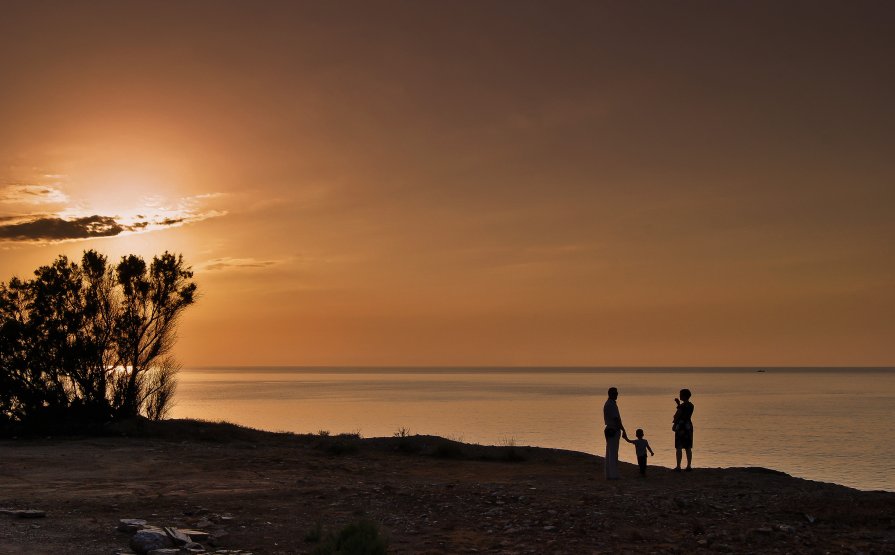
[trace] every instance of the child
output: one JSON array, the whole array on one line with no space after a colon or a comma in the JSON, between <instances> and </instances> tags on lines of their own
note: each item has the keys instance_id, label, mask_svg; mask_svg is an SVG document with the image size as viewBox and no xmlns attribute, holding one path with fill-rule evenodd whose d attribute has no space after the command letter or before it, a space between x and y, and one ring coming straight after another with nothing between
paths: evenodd
<instances>
[{"instance_id":1,"label":"child","mask_svg":"<svg viewBox=\"0 0 895 555\"><path fill-rule=\"evenodd\" d=\"M635 447L635 451L639 466L641 477L646 477L647 455L647 450L651 456L655 456L647 440L643 438L644 434L643 429L637 429L636 432L637 440L630 440L624 432L623 437L627 442L632 443Z\"/></svg>"}]
</instances>

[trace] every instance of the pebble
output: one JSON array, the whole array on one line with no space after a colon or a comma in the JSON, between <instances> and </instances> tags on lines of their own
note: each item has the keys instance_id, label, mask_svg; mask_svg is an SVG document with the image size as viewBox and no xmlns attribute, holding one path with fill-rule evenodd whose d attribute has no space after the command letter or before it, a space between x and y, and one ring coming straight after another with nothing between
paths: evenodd
<instances>
[{"instance_id":1,"label":"pebble","mask_svg":"<svg viewBox=\"0 0 895 555\"><path fill-rule=\"evenodd\" d=\"M169 536L163 530L156 528L146 528L137 531L131 539L130 543L130 547L138 553L147 553L156 550L173 547L173 542Z\"/></svg>"},{"instance_id":2,"label":"pebble","mask_svg":"<svg viewBox=\"0 0 895 555\"><path fill-rule=\"evenodd\" d=\"M46 513L42 510L37 510L30 509L26 510L19 510L15 512L15 516L19 518L42 518L46 517Z\"/></svg>"},{"instance_id":3,"label":"pebble","mask_svg":"<svg viewBox=\"0 0 895 555\"><path fill-rule=\"evenodd\" d=\"M120 519L117 529L120 531L130 533L134 533L142 529L147 525L147 521L142 519Z\"/></svg>"}]
</instances>

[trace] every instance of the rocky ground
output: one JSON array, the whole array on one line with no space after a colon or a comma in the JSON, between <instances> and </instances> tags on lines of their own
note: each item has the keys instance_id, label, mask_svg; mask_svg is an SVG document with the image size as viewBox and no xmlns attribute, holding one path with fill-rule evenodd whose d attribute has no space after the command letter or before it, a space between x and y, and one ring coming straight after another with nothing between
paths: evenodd
<instances>
[{"instance_id":1,"label":"rocky ground","mask_svg":"<svg viewBox=\"0 0 895 555\"><path fill-rule=\"evenodd\" d=\"M132 532L117 531L120 519L143 519L153 526L195 529L208 534L200 539L204 550L263 554L310 553L325 534L362 519L378 525L394 553L787 553L895 553L895 493L858 491L835 485L806 481L765 469L698 469L688 474L652 467L646 480L638 477L636 467L622 463L622 481L602 480L602 459L580 453L509 446L482 448L424 436L371 439L270 434L224 425L179 421L116 430L117 437L0 440L0 507L10 509L0 514L0 554L70 553L101 554L127 553ZM24 518L12 510L44 510L44 518Z\"/></svg>"}]
</instances>

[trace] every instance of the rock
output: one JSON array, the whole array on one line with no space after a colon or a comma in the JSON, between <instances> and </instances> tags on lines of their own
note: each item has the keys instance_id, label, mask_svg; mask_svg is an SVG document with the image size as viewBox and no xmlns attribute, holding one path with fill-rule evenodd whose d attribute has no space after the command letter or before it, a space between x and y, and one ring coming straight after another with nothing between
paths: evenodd
<instances>
[{"instance_id":1,"label":"rock","mask_svg":"<svg viewBox=\"0 0 895 555\"><path fill-rule=\"evenodd\" d=\"M168 536L172 539L175 545L182 545L192 542L191 537L184 533L180 530L176 528L169 527L165 527L164 530Z\"/></svg>"},{"instance_id":2,"label":"rock","mask_svg":"<svg viewBox=\"0 0 895 555\"><path fill-rule=\"evenodd\" d=\"M784 524L780 524L775 527L775 528L780 531L786 533L794 533L796 529L792 526Z\"/></svg>"},{"instance_id":3,"label":"rock","mask_svg":"<svg viewBox=\"0 0 895 555\"><path fill-rule=\"evenodd\" d=\"M46 517L45 511L39 510L27 509L25 510L18 510L14 511L14 515L19 518L42 518Z\"/></svg>"},{"instance_id":4,"label":"rock","mask_svg":"<svg viewBox=\"0 0 895 555\"><path fill-rule=\"evenodd\" d=\"M197 528L208 528L212 526L213 526L213 522L205 518L203 518L196 523Z\"/></svg>"},{"instance_id":5,"label":"rock","mask_svg":"<svg viewBox=\"0 0 895 555\"><path fill-rule=\"evenodd\" d=\"M147 527L135 533L130 542L130 547L138 553L145 554L149 553L150 551L173 547L174 543L164 530L156 528Z\"/></svg>"},{"instance_id":6,"label":"rock","mask_svg":"<svg viewBox=\"0 0 895 555\"><path fill-rule=\"evenodd\" d=\"M810 524L814 524L816 520L816 518L815 517L807 513L804 515L806 519Z\"/></svg>"},{"instance_id":7,"label":"rock","mask_svg":"<svg viewBox=\"0 0 895 555\"><path fill-rule=\"evenodd\" d=\"M147 521L142 519L120 519L119 524L117 528L120 531L130 533L134 533L142 529L147 525Z\"/></svg>"},{"instance_id":8,"label":"rock","mask_svg":"<svg viewBox=\"0 0 895 555\"><path fill-rule=\"evenodd\" d=\"M147 555L180 555L180 549L174 548L163 548L161 549L155 549L147 553Z\"/></svg>"},{"instance_id":9,"label":"rock","mask_svg":"<svg viewBox=\"0 0 895 555\"><path fill-rule=\"evenodd\" d=\"M186 529L179 529L179 531L189 536L190 540L194 542L201 542L207 540L211 534L209 532L204 530Z\"/></svg>"},{"instance_id":10,"label":"rock","mask_svg":"<svg viewBox=\"0 0 895 555\"><path fill-rule=\"evenodd\" d=\"M204 547L200 544L196 542L189 542L181 546L181 551L185 551L188 553L205 553L206 551Z\"/></svg>"}]
</instances>

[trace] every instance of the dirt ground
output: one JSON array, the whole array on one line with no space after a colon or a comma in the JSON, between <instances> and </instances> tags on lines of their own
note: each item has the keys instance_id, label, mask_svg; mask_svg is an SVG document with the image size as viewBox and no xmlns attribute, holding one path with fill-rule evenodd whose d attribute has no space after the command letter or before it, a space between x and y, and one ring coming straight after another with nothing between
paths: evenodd
<instances>
[{"instance_id":1,"label":"dirt ground","mask_svg":"<svg viewBox=\"0 0 895 555\"><path fill-rule=\"evenodd\" d=\"M377 523L394 553L717 553L895 553L895 493L862 492L835 485L806 481L764 469L695 469L691 474L650 467L648 478L640 478L634 465L622 464L622 481L603 481L601 458L573 452L507 446L486 448L430 437L367 439L270 434L220 425L182 422L160 430L109 437L0 440L0 508L44 510L46 518L29 519L0 513L0 554L72 553L99 554L128 553L129 534L115 530L120 518L141 518L154 525L206 529L213 538L203 544L209 550L240 550L257 554L311 553L318 535L362 519Z\"/></svg>"}]
</instances>

